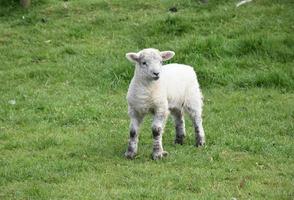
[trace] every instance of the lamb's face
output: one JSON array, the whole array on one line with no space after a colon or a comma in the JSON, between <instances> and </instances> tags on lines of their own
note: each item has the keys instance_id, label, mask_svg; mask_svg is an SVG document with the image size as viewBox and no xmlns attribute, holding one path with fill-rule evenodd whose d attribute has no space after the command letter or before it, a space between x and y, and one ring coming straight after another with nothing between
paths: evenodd
<instances>
[{"instance_id":1,"label":"lamb's face","mask_svg":"<svg viewBox=\"0 0 294 200\"><path fill-rule=\"evenodd\" d=\"M174 56L174 52L170 51L166 51L160 52L159 50L149 48L151 49L145 49L137 53L130 53L126 54L126 57L132 62L136 64L137 72L142 76L149 80L155 81L159 79L163 62L164 61L169 59L173 57Z\"/></svg>"},{"instance_id":2,"label":"lamb's face","mask_svg":"<svg viewBox=\"0 0 294 200\"><path fill-rule=\"evenodd\" d=\"M142 50L139 54L139 61L136 66L137 66L139 73L148 79L153 80L158 80L160 76L161 68L162 68L163 60L158 50L152 50L146 49L148 50Z\"/></svg>"}]
</instances>

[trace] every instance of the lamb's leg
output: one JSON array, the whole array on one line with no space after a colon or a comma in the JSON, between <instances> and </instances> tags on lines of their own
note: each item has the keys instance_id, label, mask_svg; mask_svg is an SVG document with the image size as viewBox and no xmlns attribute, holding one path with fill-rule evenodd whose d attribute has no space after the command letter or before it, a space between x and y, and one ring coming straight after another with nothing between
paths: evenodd
<instances>
[{"instance_id":1,"label":"lamb's leg","mask_svg":"<svg viewBox=\"0 0 294 200\"><path fill-rule=\"evenodd\" d=\"M196 145L197 146L203 146L205 143L205 135L202 123L202 96L199 90L198 93L196 89L197 88L192 88L191 92L189 93L191 94L189 99L187 99L185 107L191 118L194 126L195 131Z\"/></svg>"},{"instance_id":2,"label":"lamb's leg","mask_svg":"<svg viewBox=\"0 0 294 200\"><path fill-rule=\"evenodd\" d=\"M203 146L205 143L205 135L202 123L201 110L198 110L190 107L187 109L193 123L195 131L196 145L197 146Z\"/></svg>"},{"instance_id":3,"label":"lamb's leg","mask_svg":"<svg viewBox=\"0 0 294 200\"><path fill-rule=\"evenodd\" d=\"M205 135L202 123L202 119L201 114L196 112L196 116L194 118L193 122L195 130L196 144L197 148L199 146L203 146L205 143Z\"/></svg>"},{"instance_id":4,"label":"lamb's leg","mask_svg":"<svg viewBox=\"0 0 294 200\"><path fill-rule=\"evenodd\" d=\"M152 158L155 160L160 159L167 155L168 154L167 152L163 150L162 141L162 136L165 124L166 118L167 118L167 114L163 113L156 113L154 116L153 122L152 125L153 143L153 149Z\"/></svg>"},{"instance_id":5,"label":"lamb's leg","mask_svg":"<svg viewBox=\"0 0 294 200\"><path fill-rule=\"evenodd\" d=\"M138 141L139 131L139 127L143 119L143 116L141 116L137 115L133 113L131 114L130 115L131 120L130 127L130 136L127 151L125 152L125 156L130 159L132 159L136 156L138 147Z\"/></svg>"},{"instance_id":6,"label":"lamb's leg","mask_svg":"<svg viewBox=\"0 0 294 200\"><path fill-rule=\"evenodd\" d=\"M176 135L175 140L175 144L180 144L182 145L184 141L185 135L185 125L184 116L182 110L178 109L173 109L172 108L171 113L174 119L175 125Z\"/></svg>"}]
</instances>

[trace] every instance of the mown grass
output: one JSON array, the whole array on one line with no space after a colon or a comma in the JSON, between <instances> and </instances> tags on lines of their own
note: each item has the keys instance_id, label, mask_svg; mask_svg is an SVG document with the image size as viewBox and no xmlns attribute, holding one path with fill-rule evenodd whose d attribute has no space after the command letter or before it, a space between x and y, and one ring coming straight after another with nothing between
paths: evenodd
<instances>
[{"instance_id":1,"label":"mown grass","mask_svg":"<svg viewBox=\"0 0 294 200\"><path fill-rule=\"evenodd\" d=\"M7 199L232 199L294 199L294 144L293 140L294 128L294 76L293 3L289 0L254 1L238 8L234 7L237 1L211 0L206 4L192 0L174 1L148 1L103 0L67 1L48 0L34 1L28 10L21 9L14 0L0 1L0 199ZM207 147L195 149L191 122L187 120L187 138L183 146L173 145L174 133L172 121L168 121L164 137L164 146L171 156L159 162L152 161L150 156L152 144L150 129L150 116L146 119L141 131L138 157L133 161L126 160L123 156L128 140L128 120L125 96L128 84L133 74L133 67L124 57L125 52L137 51L148 46L177 52L172 62L191 64L195 68L205 97L204 124L207 136ZM176 6L179 12L171 13L168 8Z\"/></svg>"}]
</instances>

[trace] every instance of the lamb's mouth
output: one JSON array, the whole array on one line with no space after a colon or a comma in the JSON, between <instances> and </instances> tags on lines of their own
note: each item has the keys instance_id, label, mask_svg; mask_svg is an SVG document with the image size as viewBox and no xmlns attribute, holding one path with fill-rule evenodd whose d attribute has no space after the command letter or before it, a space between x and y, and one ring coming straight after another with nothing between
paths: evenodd
<instances>
[{"instance_id":1,"label":"lamb's mouth","mask_svg":"<svg viewBox=\"0 0 294 200\"><path fill-rule=\"evenodd\" d=\"M154 79L152 80L156 80L155 81L159 79L161 77L157 76L152 78Z\"/></svg>"}]
</instances>

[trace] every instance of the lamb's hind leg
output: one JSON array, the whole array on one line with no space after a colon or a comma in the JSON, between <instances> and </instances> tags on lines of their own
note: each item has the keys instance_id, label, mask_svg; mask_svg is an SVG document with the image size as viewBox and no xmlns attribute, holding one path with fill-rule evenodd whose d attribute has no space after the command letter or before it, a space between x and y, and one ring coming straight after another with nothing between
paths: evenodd
<instances>
[{"instance_id":1,"label":"lamb's hind leg","mask_svg":"<svg viewBox=\"0 0 294 200\"><path fill-rule=\"evenodd\" d=\"M192 94L190 99L186 102L185 108L186 110L189 114L193 123L195 131L196 146L203 146L205 143L205 135L202 123L202 96L200 92L197 96L197 93L194 94ZM192 91L195 92L196 90Z\"/></svg>"},{"instance_id":2,"label":"lamb's hind leg","mask_svg":"<svg viewBox=\"0 0 294 200\"><path fill-rule=\"evenodd\" d=\"M195 131L196 143L197 148L199 146L203 146L205 143L205 135L202 123L202 120L201 113L200 113L196 111L191 117L192 119Z\"/></svg>"},{"instance_id":3,"label":"lamb's hind leg","mask_svg":"<svg viewBox=\"0 0 294 200\"><path fill-rule=\"evenodd\" d=\"M185 135L185 124L183 112L181 109L171 109L171 113L174 119L175 125L176 136L175 139L175 144L180 144L182 145L184 141Z\"/></svg>"}]
</instances>

